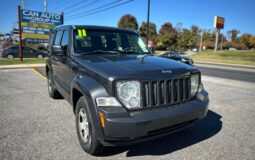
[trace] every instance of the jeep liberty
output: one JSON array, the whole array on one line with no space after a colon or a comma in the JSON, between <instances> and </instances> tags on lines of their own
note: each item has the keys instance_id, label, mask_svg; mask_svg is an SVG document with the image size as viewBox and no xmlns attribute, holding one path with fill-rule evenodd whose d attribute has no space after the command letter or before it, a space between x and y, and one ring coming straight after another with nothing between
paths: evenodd
<instances>
[{"instance_id":1,"label":"jeep liberty","mask_svg":"<svg viewBox=\"0 0 255 160\"><path fill-rule=\"evenodd\" d=\"M167 135L171 133L185 129L206 116L209 102L208 93L205 91L201 82L201 74L199 70L193 66L188 65L168 59L163 58L153 55L141 38L136 32L130 30L117 28L108 27L75 25L64 25L55 28L50 36L49 53L49 57L46 64L46 72L48 80L48 89L50 97L54 99L65 98L72 106L75 117L77 134L81 147L89 154L98 154L104 146L112 146L127 145L145 141Z\"/></svg>"}]
</instances>

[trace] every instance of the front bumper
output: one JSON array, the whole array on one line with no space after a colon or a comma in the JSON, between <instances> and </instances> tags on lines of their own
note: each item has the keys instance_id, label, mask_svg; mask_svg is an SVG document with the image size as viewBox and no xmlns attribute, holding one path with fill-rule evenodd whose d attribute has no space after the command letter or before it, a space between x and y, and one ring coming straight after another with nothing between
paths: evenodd
<instances>
[{"instance_id":1,"label":"front bumper","mask_svg":"<svg viewBox=\"0 0 255 160\"><path fill-rule=\"evenodd\" d=\"M187 102L165 107L147 109L138 111L133 111L127 112L126 110L114 108L110 109L101 107L100 110L104 114L105 118L105 128L103 128L103 133L104 137L100 139L103 145L107 146L111 146L131 144L163 136L183 129L191 125L207 115L209 101L208 97L208 93L205 91L201 91L203 92L197 94L196 98Z\"/></svg>"}]
</instances>

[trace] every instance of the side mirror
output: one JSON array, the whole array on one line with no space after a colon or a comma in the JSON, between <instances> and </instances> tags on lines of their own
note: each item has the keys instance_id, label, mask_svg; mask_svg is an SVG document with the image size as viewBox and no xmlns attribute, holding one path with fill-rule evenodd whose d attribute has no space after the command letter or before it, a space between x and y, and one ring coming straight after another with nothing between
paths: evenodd
<instances>
[{"instance_id":1,"label":"side mirror","mask_svg":"<svg viewBox=\"0 0 255 160\"><path fill-rule=\"evenodd\" d=\"M64 50L63 52L62 46L58 45L53 45L52 48L52 52L54 55L58 55L59 56L64 55Z\"/></svg>"}]
</instances>

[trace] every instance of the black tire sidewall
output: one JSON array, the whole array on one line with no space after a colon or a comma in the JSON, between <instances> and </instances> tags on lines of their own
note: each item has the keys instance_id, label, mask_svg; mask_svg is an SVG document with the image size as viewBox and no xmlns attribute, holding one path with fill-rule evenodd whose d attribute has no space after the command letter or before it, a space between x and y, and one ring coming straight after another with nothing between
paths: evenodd
<instances>
[{"instance_id":1,"label":"black tire sidewall","mask_svg":"<svg viewBox=\"0 0 255 160\"><path fill-rule=\"evenodd\" d=\"M53 99L63 99L63 97L58 91L53 80L52 76L52 72L50 71L48 71L47 78L48 76L47 80L48 90L49 96ZM51 80L51 91L50 93L49 87L50 83L49 85L49 80Z\"/></svg>"},{"instance_id":2,"label":"black tire sidewall","mask_svg":"<svg viewBox=\"0 0 255 160\"><path fill-rule=\"evenodd\" d=\"M48 92L51 98L52 97L53 99L54 95L53 93L54 91L54 87L52 77L51 71L49 71L48 74L47 84L48 86ZM49 79L51 82L51 92L49 89L50 84Z\"/></svg>"}]
</instances>

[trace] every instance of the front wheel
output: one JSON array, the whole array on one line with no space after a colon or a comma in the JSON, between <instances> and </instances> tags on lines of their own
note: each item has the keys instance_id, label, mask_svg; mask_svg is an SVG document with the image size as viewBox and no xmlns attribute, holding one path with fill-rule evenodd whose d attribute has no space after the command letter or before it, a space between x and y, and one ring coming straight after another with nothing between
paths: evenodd
<instances>
[{"instance_id":1,"label":"front wheel","mask_svg":"<svg viewBox=\"0 0 255 160\"><path fill-rule=\"evenodd\" d=\"M89 107L86 99L83 95L82 97L80 97L77 103L76 108L75 115L76 113L76 127L78 139L81 146L84 151L92 155L95 155L102 151L103 147L97 138L95 130L95 126L92 120L92 118L88 108Z\"/></svg>"}]
</instances>

